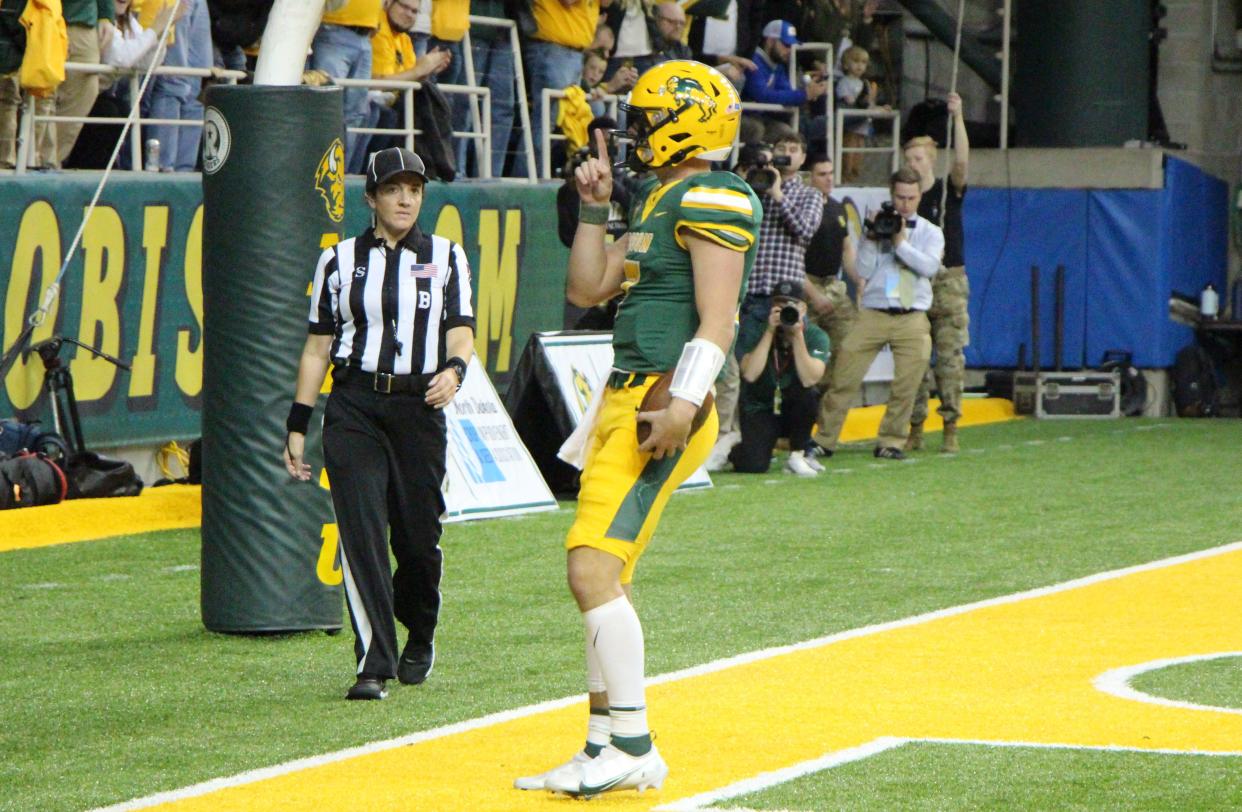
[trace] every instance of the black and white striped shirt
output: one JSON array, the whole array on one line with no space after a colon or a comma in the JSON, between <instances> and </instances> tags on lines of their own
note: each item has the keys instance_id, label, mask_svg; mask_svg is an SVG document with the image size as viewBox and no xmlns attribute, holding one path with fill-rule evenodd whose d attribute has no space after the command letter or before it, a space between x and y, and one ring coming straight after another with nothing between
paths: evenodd
<instances>
[{"instance_id":1,"label":"black and white striped shirt","mask_svg":"<svg viewBox=\"0 0 1242 812\"><path fill-rule=\"evenodd\" d=\"M329 355L333 363L372 372L402 375L436 372L446 359L445 339L448 329L460 326L474 327L469 267L463 248L444 237L424 234L416 225L393 250L370 229L323 251L312 282L309 333L335 336Z\"/></svg>"}]
</instances>

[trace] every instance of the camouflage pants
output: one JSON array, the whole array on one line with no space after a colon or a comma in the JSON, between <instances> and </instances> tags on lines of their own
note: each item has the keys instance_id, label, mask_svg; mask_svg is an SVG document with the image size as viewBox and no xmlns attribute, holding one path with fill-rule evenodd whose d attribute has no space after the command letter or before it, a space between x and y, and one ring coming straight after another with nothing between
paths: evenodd
<instances>
[{"instance_id":1,"label":"camouflage pants","mask_svg":"<svg viewBox=\"0 0 1242 812\"><path fill-rule=\"evenodd\" d=\"M961 403L965 372L964 349L969 343L969 283L963 266L942 268L933 280L933 302L928 314L935 357L935 362L929 368L918 391L911 416L911 424L921 424L928 417L928 399L933 381L938 391L941 403L938 412L946 424L956 422L961 415Z\"/></svg>"},{"instance_id":2,"label":"camouflage pants","mask_svg":"<svg viewBox=\"0 0 1242 812\"><path fill-rule=\"evenodd\" d=\"M807 275L808 283L812 285L833 304L833 311L826 315L821 315L808 308L808 313L815 324L827 333L830 341L830 354L824 373L817 385L819 391L824 394L830 389L839 354L839 350L858 315L855 304L848 291L846 283L842 280L831 277L821 279Z\"/></svg>"}]
</instances>

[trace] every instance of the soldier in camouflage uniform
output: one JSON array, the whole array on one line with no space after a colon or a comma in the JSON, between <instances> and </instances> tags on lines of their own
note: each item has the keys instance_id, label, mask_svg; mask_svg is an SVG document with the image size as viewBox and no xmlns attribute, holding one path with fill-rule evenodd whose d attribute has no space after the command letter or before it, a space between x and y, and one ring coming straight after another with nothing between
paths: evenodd
<instances>
[{"instance_id":1,"label":"soldier in camouflage uniform","mask_svg":"<svg viewBox=\"0 0 1242 812\"><path fill-rule=\"evenodd\" d=\"M915 400L905 451L920 450L923 445L923 424L928 414L928 401L933 378L940 397L939 413L945 423L941 451L956 454L959 450L957 423L961 415L961 404L965 370L964 349L969 343L969 284L964 265L964 236L962 224L962 205L967 189L969 146L960 97L952 92L948 98L948 108L953 124L953 162L949 177L947 195L943 190L943 181L935 177L937 152L936 140L927 136L910 139L904 146L905 163L919 173L923 192L919 208L919 215L943 226L945 237L945 250L942 270L933 280L933 302L928 314L936 360L925 376Z\"/></svg>"}]
</instances>

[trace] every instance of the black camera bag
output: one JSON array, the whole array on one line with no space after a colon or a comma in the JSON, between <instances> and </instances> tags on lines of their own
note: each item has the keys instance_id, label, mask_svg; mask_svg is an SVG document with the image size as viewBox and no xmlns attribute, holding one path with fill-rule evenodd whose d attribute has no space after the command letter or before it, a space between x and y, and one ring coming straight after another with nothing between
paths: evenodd
<instances>
[{"instance_id":1,"label":"black camera bag","mask_svg":"<svg viewBox=\"0 0 1242 812\"><path fill-rule=\"evenodd\" d=\"M94 452L86 451L74 458L68 465L68 498L95 498L121 496L135 496L141 493L144 484L129 462L102 457Z\"/></svg>"},{"instance_id":2,"label":"black camera bag","mask_svg":"<svg viewBox=\"0 0 1242 812\"><path fill-rule=\"evenodd\" d=\"M66 498L67 488L66 476L59 466L43 454L25 452L18 456L0 461L0 509L7 509L58 503Z\"/></svg>"}]
</instances>

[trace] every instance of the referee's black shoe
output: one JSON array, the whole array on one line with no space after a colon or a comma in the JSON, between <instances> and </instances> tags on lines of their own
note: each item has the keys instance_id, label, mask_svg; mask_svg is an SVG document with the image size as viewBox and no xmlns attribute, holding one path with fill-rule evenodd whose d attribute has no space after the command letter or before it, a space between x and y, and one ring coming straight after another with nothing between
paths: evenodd
<instances>
[{"instance_id":1,"label":"referee's black shoe","mask_svg":"<svg viewBox=\"0 0 1242 812\"><path fill-rule=\"evenodd\" d=\"M384 680L370 676L360 675L353 686L348 690L346 700L382 700L386 698L387 694Z\"/></svg>"},{"instance_id":2,"label":"referee's black shoe","mask_svg":"<svg viewBox=\"0 0 1242 812\"><path fill-rule=\"evenodd\" d=\"M422 644L409 641L405 647L398 662L397 675L399 680L402 684L415 685L423 683L431 672L434 664L435 652L433 643Z\"/></svg>"}]
</instances>

